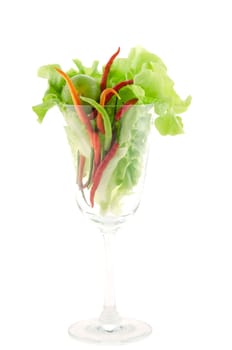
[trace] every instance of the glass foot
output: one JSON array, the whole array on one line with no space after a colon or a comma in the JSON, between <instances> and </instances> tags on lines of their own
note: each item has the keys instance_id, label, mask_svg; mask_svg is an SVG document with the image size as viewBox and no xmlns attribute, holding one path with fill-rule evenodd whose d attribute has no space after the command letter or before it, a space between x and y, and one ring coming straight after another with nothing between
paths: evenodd
<instances>
[{"instance_id":1,"label":"glass foot","mask_svg":"<svg viewBox=\"0 0 232 350\"><path fill-rule=\"evenodd\" d=\"M130 342L134 341L139 340L147 336L152 333L152 328L147 324L141 321L130 319L121 319L119 325L110 325L104 326L101 321L97 319L92 319L94 320L81 321L74 324L70 326L69 330L69 334L76 339L88 342L106 344L117 344Z\"/></svg>"}]
</instances>

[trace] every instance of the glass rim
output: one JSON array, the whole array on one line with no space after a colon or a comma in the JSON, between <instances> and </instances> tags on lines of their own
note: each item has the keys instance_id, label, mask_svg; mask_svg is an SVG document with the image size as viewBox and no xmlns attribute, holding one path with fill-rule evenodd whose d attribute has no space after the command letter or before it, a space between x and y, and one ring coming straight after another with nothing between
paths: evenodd
<instances>
[{"instance_id":1,"label":"glass rim","mask_svg":"<svg viewBox=\"0 0 232 350\"><path fill-rule=\"evenodd\" d=\"M95 108L89 104L81 104L73 105L75 104L62 103L62 106L71 107L76 107L74 106L83 107L90 107ZM131 107L136 107L145 106L143 107L148 106L153 107L156 105L153 103L138 103L140 104L135 103L137 104L132 104ZM106 107L120 107L127 104L125 101L125 104L107 104L102 106L103 105L101 105L103 108ZM100 104L99 105L101 104L100 103L96 101L96 102Z\"/></svg>"},{"instance_id":2,"label":"glass rim","mask_svg":"<svg viewBox=\"0 0 232 350\"><path fill-rule=\"evenodd\" d=\"M91 108L95 109L94 107L89 104L76 104L78 105L62 103L62 107L63 106L70 108L74 108L75 106L80 107L91 107ZM149 107L149 105L151 109L153 107L156 105L153 103L149 103L147 104L143 103L141 104L136 104L130 105L131 109L133 107ZM103 108L108 107L114 107L116 106L120 107L124 105L127 105L127 103L123 104L111 104L101 105ZM100 104L98 101L97 104L98 102L100 106Z\"/></svg>"}]
</instances>

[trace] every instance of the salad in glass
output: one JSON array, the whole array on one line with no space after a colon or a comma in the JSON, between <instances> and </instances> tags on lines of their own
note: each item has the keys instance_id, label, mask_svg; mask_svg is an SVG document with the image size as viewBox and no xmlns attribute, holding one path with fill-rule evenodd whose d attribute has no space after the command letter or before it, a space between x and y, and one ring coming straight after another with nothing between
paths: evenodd
<instances>
[{"instance_id":1,"label":"salad in glass","mask_svg":"<svg viewBox=\"0 0 232 350\"><path fill-rule=\"evenodd\" d=\"M76 170L78 187L87 206L91 208L98 208L102 215L109 213L120 213L123 198L131 194L134 187L138 184L144 164L144 149L152 121L161 135L175 135L183 133L183 123L180 114L186 111L192 101L190 96L183 100L179 97L174 88L174 83L168 75L166 66L158 56L141 47L131 48L127 58L119 58L120 48L112 55L104 66L100 70L98 61L94 61L91 67L87 67L78 59L73 60L75 67L64 73L59 64L51 64L40 67L37 75L48 80L48 86L41 103L33 107L33 111L38 115L38 122L42 122L49 109L54 106L58 106L64 117L66 124L65 129L68 141L71 147L74 163ZM155 119L151 117L155 112Z\"/></svg>"}]
</instances>

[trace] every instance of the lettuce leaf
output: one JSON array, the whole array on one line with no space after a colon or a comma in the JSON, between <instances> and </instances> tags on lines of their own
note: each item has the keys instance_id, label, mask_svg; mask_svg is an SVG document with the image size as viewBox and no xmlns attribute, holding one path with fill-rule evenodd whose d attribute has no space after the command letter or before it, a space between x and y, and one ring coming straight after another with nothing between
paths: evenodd
<instances>
[{"instance_id":1,"label":"lettuce leaf","mask_svg":"<svg viewBox=\"0 0 232 350\"><path fill-rule=\"evenodd\" d=\"M144 150L147 146L148 135L151 127L153 106L135 105L123 115L119 139L119 147L118 151L104 172L95 196L95 200L100 206L103 211L110 211L116 214L119 212L124 196L132 194L134 188L138 183L141 177L141 173L146 161L144 157Z\"/></svg>"},{"instance_id":2,"label":"lettuce leaf","mask_svg":"<svg viewBox=\"0 0 232 350\"><path fill-rule=\"evenodd\" d=\"M42 102L42 103L32 107L33 110L36 114L40 123L42 123L43 120L45 116L49 109L60 103L60 97L58 92L51 86L46 90L46 91L43 97Z\"/></svg>"},{"instance_id":3,"label":"lettuce leaf","mask_svg":"<svg viewBox=\"0 0 232 350\"><path fill-rule=\"evenodd\" d=\"M94 60L91 67L87 67L83 65L82 61L76 58L77 59L73 59L73 61L77 68L79 74L85 74L98 79L99 81L101 77L101 74L98 69L99 61L95 60L95 62Z\"/></svg>"},{"instance_id":4,"label":"lettuce leaf","mask_svg":"<svg viewBox=\"0 0 232 350\"><path fill-rule=\"evenodd\" d=\"M58 92L60 92L65 84L65 83L64 79L60 76L54 68L57 67L57 68L61 68L60 65L56 64L48 64L50 65L46 65L39 68L38 73L37 73L39 77L47 79L50 87L52 87Z\"/></svg>"},{"instance_id":5,"label":"lettuce leaf","mask_svg":"<svg viewBox=\"0 0 232 350\"><path fill-rule=\"evenodd\" d=\"M180 116L176 116L186 111L191 102L191 98L189 95L186 99L182 100L175 90L173 80L168 76L166 67L161 58L141 47L135 47L137 48L132 48L127 58L117 58L112 65L109 77L109 82L110 86L114 86L118 82L129 79L134 79L134 85L124 88L120 94L123 103L127 98L137 97L140 104L153 104L158 119L155 125L158 131L163 135L175 135L183 133L183 123Z\"/></svg>"},{"instance_id":6,"label":"lettuce leaf","mask_svg":"<svg viewBox=\"0 0 232 350\"><path fill-rule=\"evenodd\" d=\"M38 105L32 107L33 111L35 112L38 117L38 122L42 123L43 120L45 116L49 109L56 105L56 101L52 99L49 100L44 102Z\"/></svg>"},{"instance_id":7,"label":"lettuce leaf","mask_svg":"<svg viewBox=\"0 0 232 350\"><path fill-rule=\"evenodd\" d=\"M61 76L58 74L54 68L56 67L60 68L61 67L57 64L49 64L51 65L46 65L39 68L37 73L39 77L46 79L47 79L48 83L48 87L42 99L42 103L34 106L32 108L33 110L36 114L40 123L42 123L42 122L44 118L47 113L53 106L58 105L61 103L60 93L65 83Z\"/></svg>"},{"instance_id":8,"label":"lettuce leaf","mask_svg":"<svg viewBox=\"0 0 232 350\"><path fill-rule=\"evenodd\" d=\"M155 125L160 134L164 136L169 135L175 135L184 133L182 119L178 116L168 113L155 119Z\"/></svg>"},{"instance_id":9,"label":"lettuce leaf","mask_svg":"<svg viewBox=\"0 0 232 350\"><path fill-rule=\"evenodd\" d=\"M76 166L77 152L79 150L81 154L87 158L90 156L91 152L91 145L87 131L85 126L77 116L73 106L71 106L67 108L63 108L62 111L66 124L65 129L68 141L71 147L72 152L74 161Z\"/></svg>"}]
</instances>

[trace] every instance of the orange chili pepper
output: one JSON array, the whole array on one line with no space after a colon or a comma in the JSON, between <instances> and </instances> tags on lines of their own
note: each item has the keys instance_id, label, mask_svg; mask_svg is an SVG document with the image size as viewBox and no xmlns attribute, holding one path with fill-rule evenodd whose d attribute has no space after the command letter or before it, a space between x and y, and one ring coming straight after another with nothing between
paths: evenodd
<instances>
[{"instance_id":1,"label":"orange chili pepper","mask_svg":"<svg viewBox=\"0 0 232 350\"><path fill-rule=\"evenodd\" d=\"M130 80L126 80L119 83L114 86L113 85L113 90L117 91L117 92L122 88L125 86L130 85L132 85L134 83L133 79L128 79ZM105 103L108 103L111 98L112 98L113 94L112 93L107 95Z\"/></svg>"},{"instance_id":2,"label":"orange chili pepper","mask_svg":"<svg viewBox=\"0 0 232 350\"><path fill-rule=\"evenodd\" d=\"M81 103L81 101L78 93L72 81L68 75L64 72L58 68L55 67L56 71L65 79L69 88L70 92L74 105L74 107L80 119L86 127L93 149L94 155L94 162L95 168L97 167L100 161L101 157L101 147L99 135L95 132L94 131L90 121L88 117L82 108ZM83 168L85 161L85 159L81 158L80 157L81 162L80 163L81 168ZM79 169L79 180L81 173L82 169Z\"/></svg>"},{"instance_id":3,"label":"orange chili pepper","mask_svg":"<svg viewBox=\"0 0 232 350\"><path fill-rule=\"evenodd\" d=\"M112 88L107 88L103 90L100 97L100 105L103 106L105 105L106 100L109 94L110 96L111 94L111 98L114 94L115 95L119 98L117 91ZM105 132L103 120L101 115L102 114L98 112L96 119L96 122L98 130L103 134L105 134Z\"/></svg>"},{"instance_id":4,"label":"orange chili pepper","mask_svg":"<svg viewBox=\"0 0 232 350\"><path fill-rule=\"evenodd\" d=\"M78 93L70 77L64 72L60 69L56 67L54 67L55 69L65 80L66 81L70 91L71 96L73 101L74 107L80 119L85 125L87 129L87 131L91 139L92 134L93 130L91 123L86 114L82 108L81 104L82 104Z\"/></svg>"}]
</instances>

